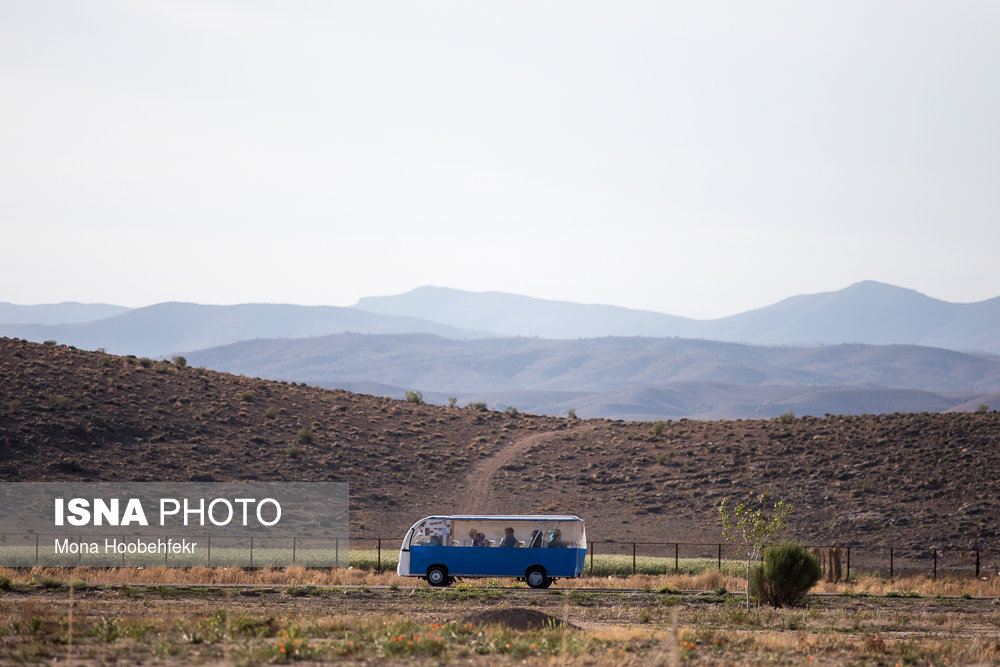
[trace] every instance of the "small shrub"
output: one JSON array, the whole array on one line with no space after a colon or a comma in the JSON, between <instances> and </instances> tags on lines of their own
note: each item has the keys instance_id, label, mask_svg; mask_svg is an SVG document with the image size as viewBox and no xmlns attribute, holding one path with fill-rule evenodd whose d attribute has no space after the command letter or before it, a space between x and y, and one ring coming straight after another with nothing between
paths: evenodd
<instances>
[{"instance_id":1,"label":"small shrub","mask_svg":"<svg viewBox=\"0 0 1000 667\"><path fill-rule=\"evenodd\" d=\"M795 417L793 411L789 411L778 416L778 420L782 423L790 423L794 421Z\"/></svg>"},{"instance_id":2,"label":"small shrub","mask_svg":"<svg viewBox=\"0 0 1000 667\"><path fill-rule=\"evenodd\" d=\"M271 406L273 407L269 407L265 413L265 417L269 419L276 419L279 414L279 411L277 407Z\"/></svg>"},{"instance_id":3,"label":"small shrub","mask_svg":"<svg viewBox=\"0 0 1000 667\"><path fill-rule=\"evenodd\" d=\"M254 391L250 390L244 390L239 395L240 399L245 402L254 402L256 397Z\"/></svg>"},{"instance_id":4,"label":"small shrub","mask_svg":"<svg viewBox=\"0 0 1000 667\"><path fill-rule=\"evenodd\" d=\"M976 411L978 413L985 413L989 411L989 405L984 403L977 406Z\"/></svg>"},{"instance_id":5,"label":"small shrub","mask_svg":"<svg viewBox=\"0 0 1000 667\"><path fill-rule=\"evenodd\" d=\"M423 392L407 390L405 394L406 400L409 403L420 405L426 404L425 403L422 393Z\"/></svg>"},{"instance_id":6,"label":"small shrub","mask_svg":"<svg viewBox=\"0 0 1000 667\"><path fill-rule=\"evenodd\" d=\"M658 436L661 435L665 427L665 422L661 421L657 421L653 423L651 431L654 436Z\"/></svg>"},{"instance_id":7,"label":"small shrub","mask_svg":"<svg viewBox=\"0 0 1000 667\"><path fill-rule=\"evenodd\" d=\"M765 550L763 563L752 570L750 580L750 592L757 599L774 607L788 607L799 603L806 594L818 581L822 574L820 565L816 557L799 544L792 542L783 542Z\"/></svg>"},{"instance_id":8,"label":"small shrub","mask_svg":"<svg viewBox=\"0 0 1000 667\"><path fill-rule=\"evenodd\" d=\"M464 407L467 409L473 411L486 411L488 408L486 402L470 402Z\"/></svg>"},{"instance_id":9,"label":"small shrub","mask_svg":"<svg viewBox=\"0 0 1000 667\"><path fill-rule=\"evenodd\" d=\"M505 409L505 413L513 417L517 417L519 413L518 409L514 406L509 406Z\"/></svg>"},{"instance_id":10,"label":"small shrub","mask_svg":"<svg viewBox=\"0 0 1000 667\"><path fill-rule=\"evenodd\" d=\"M52 339L51 339L44 341L43 345L49 346L53 346L57 345L57 341Z\"/></svg>"},{"instance_id":11,"label":"small shrub","mask_svg":"<svg viewBox=\"0 0 1000 667\"><path fill-rule=\"evenodd\" d=\"M17 399L12 399L14 400L9 401L7 408L9 413L14 414L20 412L23 408L23 404L21 400Z\"/></svg>"},{"instance_id":12,"label":"small shrub","mask_svg":"<svg viewBox=\"0 0 1000 667\"><path fill-rule=\"evenodd\" d=\"M10 589L12 585L12 581L6 577L0 577L0 591L5 591Z\"/></svg>"},{"instance_id":13,"label":"small shrub","mask_svg":"<svg viewBox=\"0 0 1000 667\"><path fill-rule=\"evenodd\" d=\"M84 469L78 458L72 457L63 459L60 463L61 468L69 472L82 472Z\"/></svg>"},{"instance_id":14,"label":"small shrub","mask_svg":"<svg viewBox=\"0 0 1000 667\"><path fill-rule=\"evenodd\" d=\"M71 404L71 399L61 394L51 394L49 398L52 408L59 410L67 410Z\"/></svg>"},{"instance_id":15,"label":"small shrub","mask_svg":"<svg viewBox=\"0 0 1000 667\"><path fill-rule=\"evenodd\" d=\"M180 355L178 355L173 357L172 362L179 368L184 368L187 366L187 362L186 358Z\"/></svg>"},{"instance_id":16,"label":"small shrub","mask_svg":"<svg viewBox=\"0 0 1000 667\"><path fill-rule=\"evenodd\" d=\"M575 409L569 409L567 412L567 418L571 420L573 420L577 419L577 415Z\"/></svg>"},{"instance_id":17,"label":"small shrub","mask_svg":"<svg viewBox=\"0 0 1000 667\"><path fill-rule=\"evenodd\" d=\"M297 446L293 445L285 449L285 454L290 458L297 458L302 454L302 449Z\"/></svg>"},{"instance_id":18,"label":"small shrub","mask_svg":"<svg viewBox=\"0 0 1000 667\"><path fill-rule=\"evenodd\" d=\"M448 399L448 403L449 407L455 407L457 403L457 397L449 397Z\"/></svg>"},{"instance_id":19,"label":"small shrub","mask_svg":"<svg viewBox=\"0 0 1000 667\"><path fill-rule=\"evenodd\" d=\"M139 365L147 369L153 367L153 360L147 357L143 357L138 360Z\"/></svg>"},{"instance_id":20,"label":"small shrub","mask_svg":"<svg viewBox=\"0 0 1000 667\"><path fill-rule=\"evenodd\" d=\"M314 440L314 436L311 430L307 429L303 429L298 432L297 437L299 442L303 444L311 444Z\"/></svg>"}]
</instances>

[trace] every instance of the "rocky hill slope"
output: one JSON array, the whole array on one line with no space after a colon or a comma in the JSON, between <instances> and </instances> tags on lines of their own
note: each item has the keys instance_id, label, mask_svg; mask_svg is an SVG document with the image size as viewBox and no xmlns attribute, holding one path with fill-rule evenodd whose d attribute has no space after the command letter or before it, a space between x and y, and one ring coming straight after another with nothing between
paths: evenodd
<instances>
[{"instance_id":1,"label":"rocky hill slope","mask_svg":"<svg viewBox=\"0 0 1000 667\"><path fill-rule=\"evenodd\" d=\"M717 540L717 504L725 497L744 500L764 491L793 505L792 533L812 543L1000 546L997 516L1000 505L1000 414L995 412L719 421L630 422L564 419L425 405L214 372L177 364L0 338L0 481L82 480L231 480L343 481L351 483L352 534L396 537L418 517L434 512L574 512L588 519L592 539Z\"/></svg>"}]
</instances>

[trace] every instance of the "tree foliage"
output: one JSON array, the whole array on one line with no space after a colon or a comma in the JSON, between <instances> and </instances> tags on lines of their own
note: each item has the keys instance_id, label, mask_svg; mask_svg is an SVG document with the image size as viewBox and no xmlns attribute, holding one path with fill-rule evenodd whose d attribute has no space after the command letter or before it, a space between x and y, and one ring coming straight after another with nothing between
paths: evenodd
<instances>
[{"instance_id":1,"label":"tree foliage","mask_svg":"<svg viewBox=\"0 0 1000 667\"><path fill-rule=\"evenodd\" d=\"M822 575L821 567L816 557L799 544L787 541L767 548L764 553L763 563L752 569L750 581L750 592L757 599L774 607L785 607L797 605L806 594L816 583Z\"/></svg>"}]
</instances>

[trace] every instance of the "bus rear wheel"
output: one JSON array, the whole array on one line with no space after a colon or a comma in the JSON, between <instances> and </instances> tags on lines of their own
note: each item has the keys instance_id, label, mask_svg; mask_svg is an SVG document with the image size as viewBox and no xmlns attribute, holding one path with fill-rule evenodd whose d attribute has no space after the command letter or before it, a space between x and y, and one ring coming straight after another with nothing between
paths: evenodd
<instances>
[{"instance_id":1,"label":"bus rear wheel","mask_svg":"<svg viewBox=\"0 0 1000 667\"><path fill-rule=\"evenodd\" d=\"M552 584L552 579L548 577L544 568L540 566L532 566L525 572L525 580L531 588L540 589L548 588Z\"/></svg>"},{"instance_id":2,"label":"bus rear wheel","mask_svg":"<svg viewBox=\"0 0 1000 667\"><path fill-rule=\"evenodd\" d=\"M447 568L442 565L431 565L427 571L427 580L430 585L438 587L447 586L451 583L451 579L448 575Z\"/></svg>"}]
</instances>

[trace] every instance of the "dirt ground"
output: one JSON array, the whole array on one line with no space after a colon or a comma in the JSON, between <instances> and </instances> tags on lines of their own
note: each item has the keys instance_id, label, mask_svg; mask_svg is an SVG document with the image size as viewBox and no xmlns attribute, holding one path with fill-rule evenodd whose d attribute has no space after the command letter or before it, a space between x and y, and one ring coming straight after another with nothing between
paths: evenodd
<instances>
[{"instance_id":1,"label":"dirt ground","mask_svg":"<svg viewBox=\"0 0 1000 667\"><path fill-rule=\"evenodd\" d=\"M68 587L16 586L0 597L0 663L53 662L69 658L87 664L138 662L150 664L256 664L291 661L369 664L476 664L484 659L501 664L674 664L676 660L718 664L805 664L995 664L1000 658L1000 600L907 595L811 595L804 606L792 609L744 608L742 597L723 593L676 593L668 591L508 590L459 586L442 590L425 587L349 588L255 586L244 588L139 587L91 588L71 592ZM312 648L289 655L295 639Z\"/></svg>"}]
</instances>

